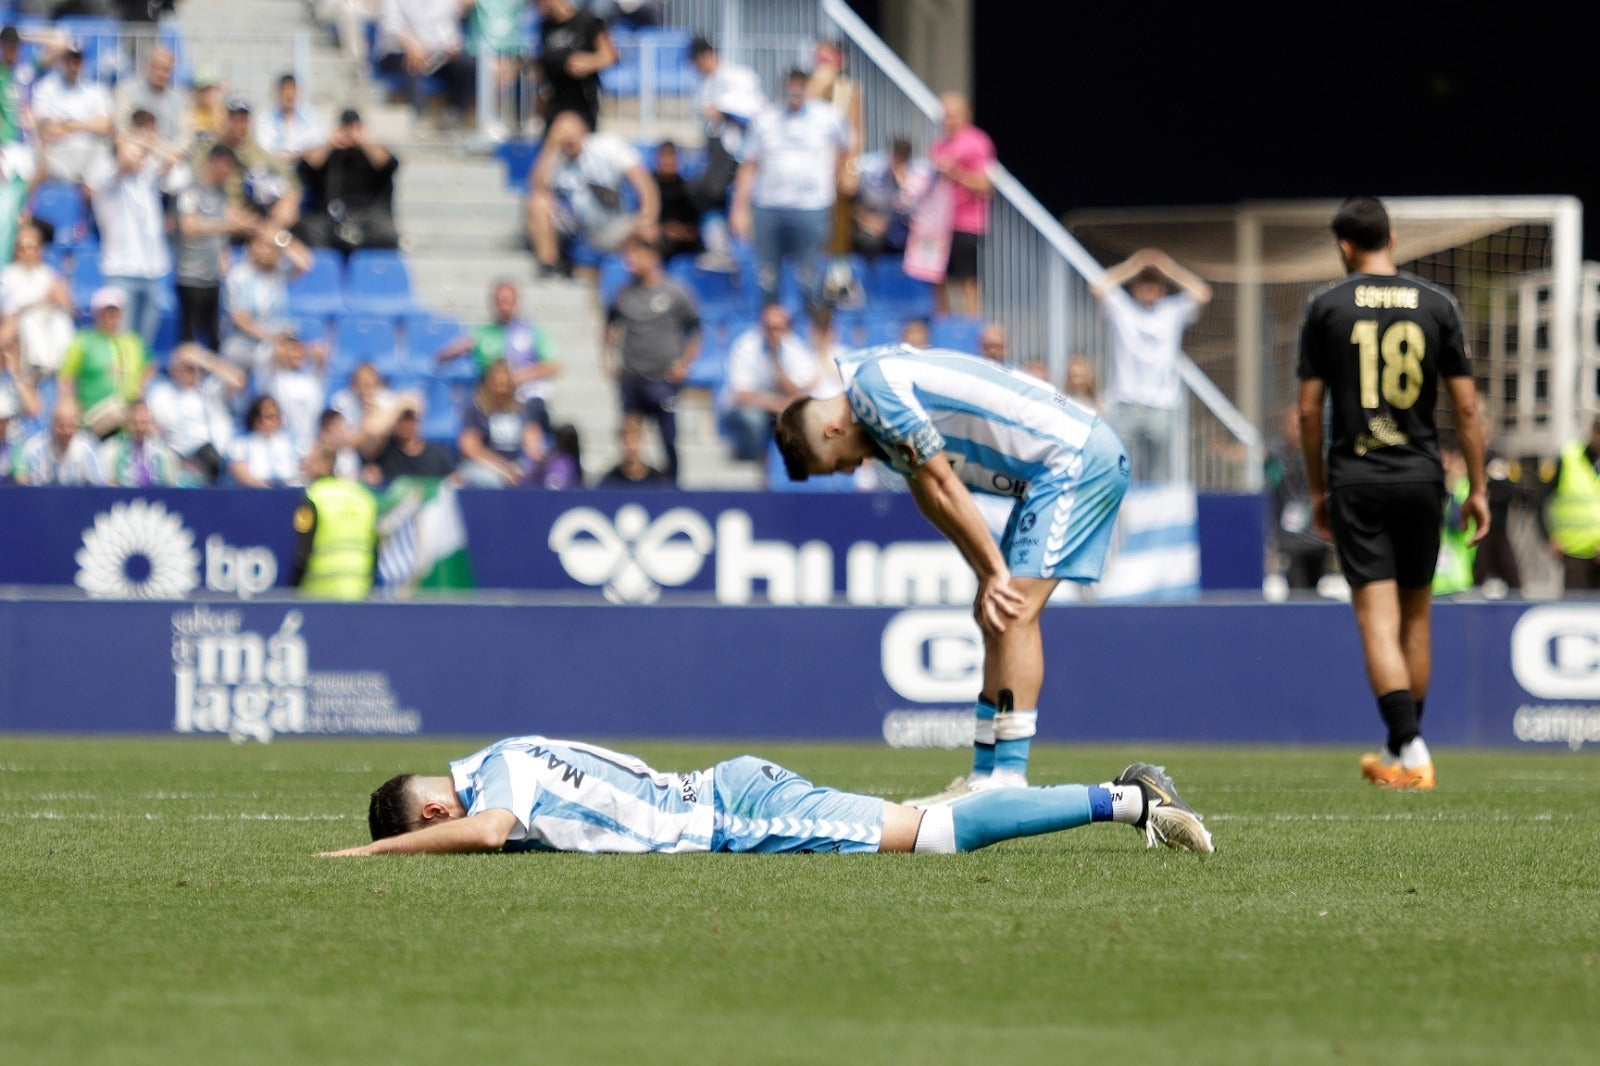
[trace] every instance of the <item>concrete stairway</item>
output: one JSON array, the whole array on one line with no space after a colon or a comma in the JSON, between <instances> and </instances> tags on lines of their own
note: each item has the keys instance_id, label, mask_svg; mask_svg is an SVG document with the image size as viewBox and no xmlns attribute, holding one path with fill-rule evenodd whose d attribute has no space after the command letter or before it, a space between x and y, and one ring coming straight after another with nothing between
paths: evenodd
<instances>
[{"instance_id":1,"label":"concrete stairway","mask_svg":"<svg viewBox=\"0 0 1600 1066\"><path fill-rule=\"evenodd\" d=\"M303 98L329 120L343 107L358 107L370 136L392 148L402 163L397 175L395 211L419 302L430 310L472 324L487 315L490 285L503 278L520 286L523 311L545 328L563 368L550 402L553 418L576 425L583 444L585 476L591 482L615 462L618 415L615 388L599 370L599 344L603 319L592 277L568 281L537 280L532 257L523 244L522 203L507 187L502 162L485 152L470 149L466 138L444 137L420 127L409 108L386 103L381 92L310 18L305 0L185 0L179 6L179 25L186 34L206 39L205 64L231 83L233 71L249 71L261 85L231 85L266 107L271 98L277 71L291 69L288 35L303 33L311 40ZM759 489L762 472L754 465L730 460L701 399L685 396L679 422L680 482L687 489ZM631 139L638 127L626 117L606 115L605 127ZM698 131L675 123L664 131L682 143L697 143Z\"/></svg>"}]
</instances>

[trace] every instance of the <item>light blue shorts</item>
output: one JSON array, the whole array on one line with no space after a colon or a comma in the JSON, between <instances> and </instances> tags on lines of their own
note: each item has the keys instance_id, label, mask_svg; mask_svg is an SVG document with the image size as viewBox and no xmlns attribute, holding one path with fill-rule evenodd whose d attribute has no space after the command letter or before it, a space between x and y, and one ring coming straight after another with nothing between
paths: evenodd
<instances>
[{"instance_id":1,"label":"light blue shorts","mask_svg":"<svg viewBox=\"0 0 1600 1066\"><path fill-rule=\"evenodd\" d=\"M1082 583L1096 582L1102 575L1118 510L1129 484L1130 466L1122 442L1110 425L1101 420L1094 425L1074 468L1059 476L1030 483L1027 495L1014 506L1000 544L1012 576L1064 579Z\"/></svg>"},{"instance_id":2,"label":"light blue shorts","mask_svg":"<svg viewBox=\"0 0 1600 1066\"><path fill-rule=\"evenodd\" d=\"M790 770L749 755L715 764L712 770L715 800L715 822L711 850L730 852L877 852L881 840L885 800L815 786Z\"/></svg>"}]
</instances>

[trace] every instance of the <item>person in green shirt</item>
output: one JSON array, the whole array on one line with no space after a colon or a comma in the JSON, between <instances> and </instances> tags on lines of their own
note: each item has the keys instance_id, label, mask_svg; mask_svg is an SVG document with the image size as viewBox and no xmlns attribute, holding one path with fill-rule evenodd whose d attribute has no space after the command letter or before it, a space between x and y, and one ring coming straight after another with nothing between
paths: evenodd
<instances>
[{"instance_id":1,"label":"person in green shirt","mask_svg":"<svg viewBox=\"0 0 1600 1066\"><path fill-rule=\"evenodd\" d=\"M551 358L550 343L544 330L519 314L519 292L510 281L495 282L491 289L491 318L453 341L436 354L437 363L442 364L471 353L480 379L491 364L504 360L511 369L517 402L522 404L528 415L546 434L552 430L547 405L551 379L560 374L561 366Z\"/></svg>"},{"instance_id":2,"label":"person in green shirt","mask_svg":"<svg viewBox=\"0 0 1600 1066\"><path fill-rule=\"evenodd\" d=\"M129 404L141 398L155 369L138 334L123 329L123 291L108 285L97 290L90 299L94 325L79 331L67 348L57 375L61 394L74 397L82 410L82 424L103 439L121 429Z\"/></svg>"}]
</instances>

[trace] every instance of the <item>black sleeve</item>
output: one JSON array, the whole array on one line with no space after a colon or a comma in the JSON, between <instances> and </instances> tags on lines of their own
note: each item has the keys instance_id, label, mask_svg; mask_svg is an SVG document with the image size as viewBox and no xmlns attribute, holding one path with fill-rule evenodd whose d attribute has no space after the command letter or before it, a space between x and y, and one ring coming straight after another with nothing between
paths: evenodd
<instances>
[{"instance_id":1,"label":"black sleeve","mask_svg":"<svg viewBox=\"0 0 1600 1066\"><path fill-rule=\"evenodd\" d=\"M1461 316L1456 302L1452 298L1441 323L1442 350L1438 361L1439 373L1444 379L1471 376L1470 363L1464 336Z\"/></svg>"},{"instance_id":2,"label":"black sleeve","mask_svg":"<svg viewBox=\"0 0 1600 1066\"><path fill-rule=\"evenodd\" d=\"M1300 336L1297 376L1300 380L1316 379L1325 380L1324 362L1319 349L1319 332L1317 328L1316 304L1307 307Z\"/></svg>"},{"instance_id":3,"label":"black sleeve","mask_svg":"<svg viewBox=\"0 0 1600 1066\"><path fill-rule=\"evenodd\" d=\"M294 513L293 524L296 536L295 554L290 575L290 586L299 587L304 579L310 557L317 519L316 508L308 496L302 500Z\"/></svg>"}]
</instances>

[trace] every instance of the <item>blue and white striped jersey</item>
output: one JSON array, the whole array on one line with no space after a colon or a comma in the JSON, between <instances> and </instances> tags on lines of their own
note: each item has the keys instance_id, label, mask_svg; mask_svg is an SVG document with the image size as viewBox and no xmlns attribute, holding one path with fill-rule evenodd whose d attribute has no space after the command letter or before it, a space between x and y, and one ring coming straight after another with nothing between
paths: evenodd
<instances>
[{"instance_id":1,"label":"blue and white striped jersey","mask_svg":"<svg viewBox=\"0 0 1600 1066\"><path fill-rule=\"evenodd\" d=\"M961 481L974 491L1017 497L1025 496L1032 481L1068 474L1084 448L1099 416L1039 379L983 358L954 351L892 345L849 352L836 359L852 410L901 474L909 474L942 451Z\"/></svg>"},{"instance_id":2,"label":"blue and white striped jersey","mask_svg":"<svg viewBox=\"0 0 1600 1066\"><path fill-rule=\"evenodd\" d=\"M470 815L491 809L509 809L519 821L507 844L507 850L543 850L595 853L702 852L712 850L715 808L711 771L698 771L685 775L658 772L636 758L593 745L534 736L504 739L470 756L450 763L453 786Z\"/></svg>"}]
</instances>

